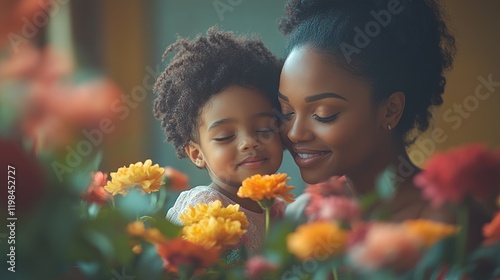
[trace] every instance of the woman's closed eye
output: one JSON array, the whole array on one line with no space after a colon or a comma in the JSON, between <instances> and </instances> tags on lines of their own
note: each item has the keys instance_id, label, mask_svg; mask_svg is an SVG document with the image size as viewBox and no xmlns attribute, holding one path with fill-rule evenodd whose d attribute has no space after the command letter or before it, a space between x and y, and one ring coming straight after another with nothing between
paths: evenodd
<instances>
[{"instance_id":1,"label":"woman's closed eye","mask_svg":"<svg viewBox=\"0 0 500 280\"><path fill-rule=\"evenodd\" d=\"M283 121L287 121L291 120L295 113L293 112L284 112L280 113L278 117Z\"/></svg>"},{"instance_id":2,"label":"woman's closed eye","mask_svg":"<svg viewBox=\"0 0 500 280\"><path fill-rule=\"evenodd\" d=\"M338 117L340 113L336 113L327 117L321 117L315 114L314 113L313 118L319 122L324 123L328 123L336 120Z\"/></svg>"}]
</instances>

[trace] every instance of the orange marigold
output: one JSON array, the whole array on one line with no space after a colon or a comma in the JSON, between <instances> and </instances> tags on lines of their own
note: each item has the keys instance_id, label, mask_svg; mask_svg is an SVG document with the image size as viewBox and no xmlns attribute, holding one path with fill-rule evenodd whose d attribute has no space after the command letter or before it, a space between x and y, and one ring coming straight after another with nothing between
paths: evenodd
<instances>
[{"instance_id":1,"label":"orange marigold","mask_svg":"<svg viewBox=\"0 0 500 280\"><path fill-rule=\"evenodd\" d=\"M288 192L295 188L292 186L287 186L286 184L289 179L286 174L282 173L277 173L279 174L265 175L263 176L259 174L251 176L243 181L242 184L237 193L238 196L244 198L249 198L255 201L261 201L265 199L273 199L278 197L282 197L285 201L290 202L294 202L294 195Z\"/></svg>"},{"instance_id":2,"label":"orange marigold","mask_svg":"<svg viewBox=\"0 0 500 280\"><path fill-rule=\"evenodd\" d=\"M135 221L130 223L127 225L127 232L129 235L136 236L143 236L143 235L145 231L145 226L143 222L139 221Z\"/></svg>"},{"instance_id":3,"label":"orange marigold","mask_svg":"<svg viewBox=\"0 0 500 280\"><path fill-rule=\"evenodd\" d=\"M495 214L495 215L493 219L490 223L485 225L483 228L483 234L485 238L485 243L486 245L498 242L500 242L500 211Z\"/></svg>"},{"instance_id":4,"label":"orange marigold","mask_svg":"<svg viewBox=\"0 0 500 280\"><path fill-rule=\"evenodd\" d=\"M419 219L417 220L413 220L405 221L403 224L404 227L411 232L421 238L425 247L430 247L440 240L456 233L458 230L456 226L451 225L423 219Z\"/></svg>"},{"instance_id":5,"label":"orange marigold","mask_svg":"<svg viewBox=\"0 0 500 280\"><path fill-rule=\"evenodd\" d=\"M161 181L164 174L164 168L158 166L158 164L152 165L152 161L149 159L144 162L138 162L127 167L120 167L117 172L110 173L112 180L105 186L105 190L114 195L120 194L122 195L126 195L130 189L139 186L143 192L148 193L159 191L161 184L162 186L165 182Z\"/></svg>"},{"instance_id":6,"label":"orange marigold","mask_svg":"<svg viewBox=\"0 0 500 280\"><path fill-rule=\"evenodd\" d=\"M177 238L170 241L162 243L157 245L157 252L162 259L164 268L169 271L176 273L179 273L179 267L188 267L199 272L215 263L219 256L218 250L214 248L209 249L180 238Z\"/></svg>"},{"instance_id":7,"label":"orange marigold","mask_svg":"<svg viewBox=\"0 0 500 280\"><path fill-rule=\"evenodd\" d=\"M288 251L290 252L302 260L306 260L311 258L324 260L330 257L339 255L343 253L347 246L348 235L346 231L341 228L338 224L331 222L319 221L302 225L297 228L296 231L288 235L286 240Z\"/></svg>"}]
</instances>

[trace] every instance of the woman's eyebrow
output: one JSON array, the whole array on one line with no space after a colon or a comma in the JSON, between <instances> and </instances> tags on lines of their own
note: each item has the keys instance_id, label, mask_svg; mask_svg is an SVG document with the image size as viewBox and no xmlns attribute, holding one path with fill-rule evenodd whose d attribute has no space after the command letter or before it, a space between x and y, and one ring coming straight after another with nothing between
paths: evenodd
<instances>
[{"instance_id":1,"label":"woman's eyebrow","mask_svg":"<svg viewBox=\"0 0 500 280\"><path fill-rule=\"evenodd\" d=\"M309 96L306 97L305 100L306 103L314 102L322 99L329 98L336 98L341 99L346 101L348 100L344 97L336 93L328 92L324 93L320 93L315 95Z\"/></svg>"}]
</instances>

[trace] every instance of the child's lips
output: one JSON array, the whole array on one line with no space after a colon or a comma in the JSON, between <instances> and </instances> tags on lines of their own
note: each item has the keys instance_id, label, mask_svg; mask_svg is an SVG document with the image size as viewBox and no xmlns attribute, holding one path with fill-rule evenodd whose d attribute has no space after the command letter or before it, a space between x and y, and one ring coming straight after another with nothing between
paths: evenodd
<instances>
[{"instance_id":1,"label":"child's lips","mask_svg":"<svg viewBox=\"0 0 500 280\"><path fill-rule=\"evenodd\" d=\"M257 167L261 166L266 159L265 157L261 156L252 156L246 158L238 164L238 166L253 167Z\"/></svg>"}]
</instances>

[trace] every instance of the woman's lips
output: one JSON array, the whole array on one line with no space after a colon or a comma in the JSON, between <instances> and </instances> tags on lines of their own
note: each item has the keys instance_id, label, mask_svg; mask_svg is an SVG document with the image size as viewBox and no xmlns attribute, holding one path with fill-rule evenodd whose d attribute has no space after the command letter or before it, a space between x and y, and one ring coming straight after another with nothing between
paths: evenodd
<instances>
[{"instance_id":1,"label":"woman's lips","mask_svg":"<svg viewBox=\"0 0 500 280\"><path fill-rule=\"evenodd\" d=\"M331 153L328 151L322 151L302 150L298 150L294 149L293 152L293 156L295 161L299 168L307 168L311 167L315 165L329 155Z\"/></svg>"}]
</instances>

